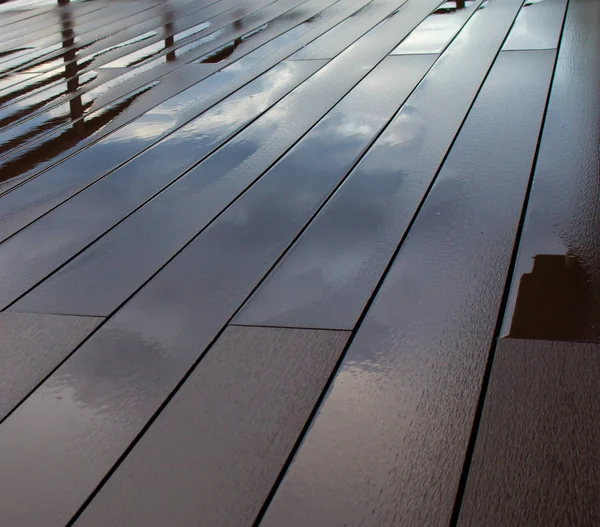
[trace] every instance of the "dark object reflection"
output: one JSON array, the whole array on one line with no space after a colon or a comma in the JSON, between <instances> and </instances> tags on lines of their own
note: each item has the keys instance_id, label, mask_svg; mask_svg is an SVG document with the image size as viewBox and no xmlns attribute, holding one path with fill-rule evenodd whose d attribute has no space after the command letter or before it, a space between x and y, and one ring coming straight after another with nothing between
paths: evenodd
<instances>
[{"instance_id":1,"label":"dark object reflection","mask_svg":"<svg viewBox=\"0 0 600 527\"><path fill-rule=\"evenodd\" d=\"M73 123L73 128L81 132L83 131L83 121L78 119L83 116L83 108L81 94L77 94L79 86L79 77L77 74L78 70L76 58L75 35L71 10L65 8L60 11L62 38L62 47L67 51L63 54L65 66L65 77L67 79L67 90L69 94L77 95L69 100L71 119ZM66 5L71 0L58 0L59 5Z\"/></svg>"},{"instance_id":2,"label":"dark object reflection","mask_svg":"<svg viewBox=\"0 0 600 527\"><path fill-rule=\"evenodd\" d=\"M45 123L7 143L0 151L22 147L42 133L58 128L56 132L38 142L34 142L13 156L9 156L0 166L0 182L5 182L22 175L77 145L100 130L129 107L141 96L152 89L153 85L143 87L112 103L92 115L85 115L94 101L83 104L79 70L82 69L77 60L76 36L72 13L69 4L71 0L57 0L61 8L60 12L62 43L64 51L64 74L58 75L67 79L67 91L72 97L69 101L69 114L50 119ZM172 24L172 11L167 11L165 17L165 28ZM59 126L69 121L73 123L68 128ZM165 46L170 46L166 39Z\"/></svg>"},{"instance_id":3,"label":"dark object reflection","mask_svg":"<svg viewBox=\"0 0 600 527\"><path fill-rule=\"evenodd\" d=\"M435 15L452 14L464 9L473 3L473 0L449 0L442 5L431 14Z\"/></svg>"},{"instance_id":4,"label":"dark object reflection","mask_svg":"<svg viewBox=\"0 0 600 527\"><path fill-rule=\"evenodd\" d=\"M516 303L508 337L551 340L580 340L585 332L586 324L588 277L578 258L570 253L566 255L538 255L534 257L534 264L531 272L523 274L520 281Z\"/></svg>"}]
</instances>

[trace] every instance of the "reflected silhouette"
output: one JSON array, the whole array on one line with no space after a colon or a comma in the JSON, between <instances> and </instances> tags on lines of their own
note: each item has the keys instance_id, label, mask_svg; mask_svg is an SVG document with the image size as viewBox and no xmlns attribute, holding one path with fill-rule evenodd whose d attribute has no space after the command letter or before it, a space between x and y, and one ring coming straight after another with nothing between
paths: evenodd
<instances>
[{"instance_id":1,"label":"reflected silhouette","mask_svg":"<svg viewBox=\"0 0 600 527\"><path fill-rule=\"evenodd\" d=\"M33 145L13 158L8 159L5 163L0 165L0 182L4 182L24 174L31 170L36 169L41 164L51 160L93 135L126 110L139 98L155 86L151 85L137 91L123 100L110 105L87 120L82 117L74 126L51 136L42 142Z\"/></svg>"},{"instance_id":2,"label":"reflected silhouette","mask_svg":"<svg viewBox=\"0 0 600 527\"><path fill-rule=\"evenodd\" d=\"M75 42L75 33L73 25L73 18L70 9L61 9L60 14L62 31L62 46L65 51L63 57L65 70L64 75L67 80L67 92L72 95L77 95L70 99L69 103L71 116L71 120L75 129L80 133L84 130L84 122L78 119L83 116L83 108L81 94L77 92L79 85L79 77L77 74L77 66ZM66 5L71 0L58 0L59 5Z\"/></svg>"},{"instance_id":3,"label":"reflected silhouette","mask_svg":"<svg viewBox=\"0 0 600 527\"><path fill-rule=\"evenodd\" d=\"M551 340L580 340L584 335L586 328L588 277L578 258L572 254L562 255L551 254L547 255L542 254L534 256L534 263L532 271L521 276L515 308L508 337L519 338Z\"/></svg>"},{"instance_id":4,"label":"reflected silhouette","mask_svg":"<svg viewBox=\"0 0 600 527\"><path fill-rule=\"evenodd\" d=\"M241 36L233 40L221 47L208 54L205 58L200 61L202 63L217 63L225 60L230 57L235 50L248 36L241 35ZM240 9L235 12L236 19L233 23L233 29L237 32L243 30L243 23L242 18L244 14L244 11Z\"/></svg>"},{"instance_id":5,"label":"reflected silhouette","mask_svg":"<svg viewBox=\"0 0 600 527\"><path fill-rule=\"evenodd\" d=\"M57 0L59 5L67 7L60 10L60 16L64 66L63 71L52 77L66 80L67 90L60 95L70 94L69 111L53 117L17 136L0 143L0 154L26 145L25 149L6 159L0 166L1 171L0 182L4 182L20 176L59 155L96 133L129 107L136 100L154 86L149 86L131 93L128 97L110 105L92 117L85 118L85 112L93 105L94 99L83 104L81 88L96 77L89 78L85 73L85 82L80 82L80 72L91 60L81 64L77 59L76 35L72 13L68 6L71 0ZM14 113L0 120L1 126L22 117L49 102L45 100ZM28 142L43 134L71 121L71 127L61 129L37 143L27 146ZM173 13L168 9L165 14L165 26L172 24Z\"/></svg>"},{"instance_id":6,"label":"reflected silhouette","mask_svg":"<svg viewBox=\"0 0 600 527\"><path fill-rule=\"evenodd\" d=\"M163 15L164 23L165 46L165 50L172 48L175 42L174 35L174 13L171 7L167 7ZM172 62L176 60L175 49L171 49L166 55L166 62Z\"/></svg>"},{"instance_id":7,"label":"reflected silhouette","mask_svg":"<svg viewBox=\"0 0 600 527\"><path fill-rule=\"evenodd\" d=\"M474 0L449 0L443 4L431 14L436 15L452 14L456 12L464 9L472 4Z\"/></svg>"}]
</instances>

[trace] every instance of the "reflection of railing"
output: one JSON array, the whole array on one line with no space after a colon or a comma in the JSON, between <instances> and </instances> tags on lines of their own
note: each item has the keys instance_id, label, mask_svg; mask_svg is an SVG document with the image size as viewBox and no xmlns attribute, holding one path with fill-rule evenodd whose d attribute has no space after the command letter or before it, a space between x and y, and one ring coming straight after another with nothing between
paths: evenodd
<instances>
[{"instance_id":1,"label":"reflection of railing","mask_svg":"<svg viewBox=\"0 0 600 527\"><path fill-rule=\"evenodd\" d=\"M173 46L175 42L174 36L174 32L175 34L173 20L174 15L173 10L169 7L167 7L163 16L164 20L165 49L166 51ZM173 49L166 54L166 61L171 62L176 60L175 50Z\"/></svg>"},{"instance_id":2,"label":"reflection of railing","mask_svg":"<svg viewBox=\"0 0 600 527\"><path fill-rule=\"evenodd\" d=\"M586 315L588 303L587 297L589 277L586 271L575 256L554 254L548 255L539 254L533 258L533 266L532 271L521 276L514 312L508 337L553 340L577 340L583 337L587 326Z\"/></svg>"},{"instance_id":3,"label":"reflection of railing","mask_svg":"<svg viewBox=\"0 0 600 527\"><path fill-rule=\"evenodd\" d=\"M75 34L71 10L64 7L60 10L61 29L62 35L62 46L65 51L63 58L65 65L65 77L67 80L67 92L75 96L69 100L71 119L75 130L82 133L84 132L84 120L80 119L83 115L83 107L81 94L77 92L79 87L78 63L76 59ZM57 0L60 7L70 3L70 0Z\"/></svg>"},{"instance_id":4,"label":"reflection of railing","mask_svg":"<svg viewBox=\"0 0 600 527\"><path fill-rule=\"evenodd\" d=\"M82 87L86 82L81 80L82 76L79 72L86 64L86 60L77 60L77 52L75 22L70 4L72 0L57 0L60 10L60 31L62 39L63 70L56 75L46 79L45 83L60 80L66 83L69 100L68 110L61 115L50 117L43 123L27 129L25 133L11 139L0 146L0 150L12 151L11 155L3 156L0 165L0 182L4 182L20 176L80 143L84 139L96 133L128 108L141 96L152 89L154 85L146 85L107 105L100 111L87 115L86 111L92 106L92 100L84 104ZM41 133L46 135L40 142L35 138ZM165 27L172 22L165 18ZM47 135L52 129L57 130ZM26 115L17 114L19 118ZM31 107L26 112L31 112Z\"/></svg>"}]
</instances>

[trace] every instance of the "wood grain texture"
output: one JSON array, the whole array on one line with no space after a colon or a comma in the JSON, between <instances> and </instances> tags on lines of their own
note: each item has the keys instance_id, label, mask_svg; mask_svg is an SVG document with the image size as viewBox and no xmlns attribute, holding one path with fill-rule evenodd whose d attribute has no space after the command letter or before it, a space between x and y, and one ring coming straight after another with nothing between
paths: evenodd
<instances>
[{"instance_id":1,"label":"wood grain texture","mask_svg":"<svg viewBox=\"0 0 600 527\"><path fill-rule=\"evenodd\" d=\"M39 383L86 337L104 320L99 318L44 314L36 314L13 312L0 313L0 420Z\"/></svg>"},{"instance_id":2,"label":"wood grain texture","mask_svg":"<svg viewBox=\"0 0 600 527\"><path fill-rule=\"evenodd\" d=\"M313 408L349 336L349 332L233 327L227 329L204 360L85 511L76 526L99 525L156 526L179 525L250 526L267 496Z\"/></svg>"},{"instance_id":3,"label":"wood grain texture","mask_svg":"<svg viewBox=\"0 0 600 527\"><path fill-rule=\"evenodd\" d=\"M515 527L590 526L600 525L600 422L600 393L597 386L600 373L600 345L596 344L507 339L501 339L497 347L490 382L459 519L459 526Z\"/></svg>"},{"instance_id":4,"label":"wood grain texture","mask_svg":"<svg viewBox=\"0 0 600 527\"><path fill-rule=\"evenodd\" d=\"M567 0L544 0L540 1L526 1L519 14L508 38L503 46L503 50L528 50L557 48L567 5Z\"/></svg>"},{"instance_id":5,"label":"wood grain texture","mask_svg":"<svg viewBox=\"0 0 600 527\"><path fill-rule=\"evenodd\" d=\"M600 342L600 246L598 235L600 231L600 148L600 30L600 2L593 0L570 0L537 161L501 336L549 340Z\"/></svg>"},{"instance_id":6,"label":"wood grain texture","mask_svg":"<svg viewBox=\"0 0 600 527\"><path fill-rule=\"evenodd\" d=\"M342 526L353 527L447 527L451 519L485 370L506 283L522 205L528 183L553 65L554 51L508 52L500 54L425 202L347 352L327 396L267 510L260 527Z\"/></svg>"},{"instance_id":7,"label":"wood grain texture","mask_svg":"<svg viewBox=\"0 0 600 527\"><path fill-rule=\"evenodd\" d=\"M498 3L477 11L407 100L399 112L332 198L323 208L236 319L236 324L352 330L390 261L399 242L404 237L419 206L455 137L507 33L520 4ZM522 100L505 92L512 88L500 77L488 85L486 118L499 119L499 105L523 104ZM492 162L487 157L487 142L478 141L479 149L470 149L465 160L473 158L480 170L488 170ZM507 57L502 65L510 75L521 74L521 68L530 59L519 54L512 64ZM530 91L527 98L543 108L543 101L537 101L538 94ZM508 162L515 166L522 160L512 155ZM513 135L513 123L508 119L505 125ZM498 163L503 163L507 152L501 152ZM499 134L492 125L485 132ZM525 76L524 85L514 85L529 90ZM452 104L448 103L447 93L452 93ZM540 117L533 129L536 136ZM506 147L509 152L513 145L506 141ZM548 83L541 92L545 95Z\"/></svg>"}]
</instances>

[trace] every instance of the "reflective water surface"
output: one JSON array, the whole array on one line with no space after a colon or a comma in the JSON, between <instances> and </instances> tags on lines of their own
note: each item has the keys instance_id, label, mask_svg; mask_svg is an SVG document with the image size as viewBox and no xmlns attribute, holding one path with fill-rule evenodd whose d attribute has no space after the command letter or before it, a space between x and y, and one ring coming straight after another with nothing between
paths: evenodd
<instances>
[{"instance_id":1,"label":"reflective water surface","mask_svg":"<svg viewBox=\"0 0 600 527\"><path fill-rule=\"evenodd\" d=\"M16 304L15 309L25 310L79 313L109 313L127 297L220 212L261 173L266 163L251 163L252 159L266 159L262 139L269 130L283 145L290 143L290 128L277 123L286 118L311 87L309 82L276 106L220 151L194 169L117 228ZM291 186L293 177L304 181L304 187L298 192L301 205L310 197L313 180L326 178L341 179L361 152L385 124L402 100L431 64L432 57L394 58L388 59L368 76L287 154L263 179L271 180L285 177ZM310 179L305 175L304 162L308 155L312 158ZM257 232L241 245L251 250L248 244L255 243L261 232ZM157 222L166 210L172 210L168 220ZM376 100L370 96L374 89L381 95ZM323 81L316 77L311 84L318 86ZM97 276L98 280L89 282L89 275ZM261 180L256 185L269 185ZM386 86L389 79L396 81Z\"/></svg>"},{"instance_id":2,"label":"reflective water surface","mask_svg":"<svg viewBox=\"0 0 600 527\"><path fill-rule=\"evenodd\" d=\"M422 22L392 53L397 54L403 54L440 53L450 42L482 2L478 0L451 0L443 4Z\"/></svg>"},{"instance_id":3,"label":"reflective water surface","mask_svg":"<svg viewBox=\"0 0 600 527\"><path fill-rule=\"evenodd\" d=\"M600 93L597 88L600 82L600 65L592 60L600 46L600 34L592 29L600 20L600 4L575 9L568 15L536 168L502 330L503 336L536 339L600 342L600 247L598 234L600 230L600 207L598 201L589 197L600 195ZM579 38L586 33L586 39Z\"/></svg>"}]
</instances>

